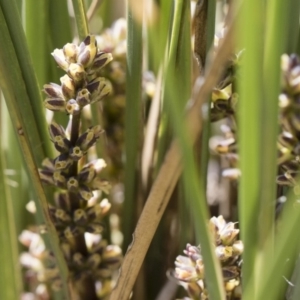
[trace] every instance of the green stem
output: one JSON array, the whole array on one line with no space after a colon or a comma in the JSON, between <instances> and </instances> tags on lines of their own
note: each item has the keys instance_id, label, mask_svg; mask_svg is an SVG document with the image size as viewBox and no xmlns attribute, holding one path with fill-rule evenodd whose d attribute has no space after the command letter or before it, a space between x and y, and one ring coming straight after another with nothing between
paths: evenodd
<instances>
[{"instance_id":1,"label":"green stem","mask_svg":"<svg viewBox=\"0 0 300 300\"><path fill-rule=\"evenodd\" d=\"M89 34L88 22L87 21L86 13L83 0L72 0L77 27L79 39L82 40Z\"/></svg>"},{"instance_id":2,"label":"green stem","mask_svg":"<svg viewBox=\"0 0 300 300\"><path fill-rule=\"evenodd\" d=\"M142 81L142 27L135 19L130 7L127 7L127 24L128 28L127 41L127 63L126 86L126 99L125 122L125 134L126 138L125 151L126 155L125 174L125 197L123 217L123 229L124 237L123 250L126 250L132 239L136 209L137 197L137 188L136 190L137 182L137 165L139 161L139 146L140 134L142 131L141 123Z\"/></svg>"}]
</instances>

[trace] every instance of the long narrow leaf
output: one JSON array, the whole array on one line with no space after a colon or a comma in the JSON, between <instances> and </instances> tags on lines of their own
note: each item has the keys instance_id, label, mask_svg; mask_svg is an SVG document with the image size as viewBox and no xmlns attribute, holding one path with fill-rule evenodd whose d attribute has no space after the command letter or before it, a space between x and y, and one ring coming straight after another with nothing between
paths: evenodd
<instances>
[{"instance_id":1,"label":"long narrow leaf","mask_svg":"<svg viewBox=\"0 0 300 300\"><path fill-rule=\"evenodd\" d=\"M239 28L240 28L239 37L241 41L239 46L245 49L242 66L240 83L240 100L238 114L238 128L240 160L240 167L242 174L241 180L239 186L239 215L241 234L241 238L244 244L243 265L243 291L249 290L252 294L247 294L251 299L256 298L255 293L255 262L257 247L257 230L259 210L259 200L261 185L261 144L259 143L261 136L261 132L260 121L262 116L262 82L263 35L261 34L264 15L263 1L257 0L245 0L241 11ZM253 22L254 18L257 21Z\"/></svg>"},{"instance_id":2,"label":"long narrow leaf","mask_svg":"<svg viewBox=\"0 0 300 300\"><path fill-rule=\"evenodd\" d=\"M9 32L10 42L13 46L20 69L20 74L22 74L23 81L26 87L26 91L32 112L28 115L26 100L24 105L23 100L20 96L16 99L19 101L20 109L22 106L22 112L27 118L28 125L37 130L40 139L43 143L35 144L43 149L44 154L49 155L51 154L51 149L48 137L48 129L47 131L43 110L43 102L41 96L41 91L40 91L29 53L20 17L15 1L9 1L1 0L0 3L3 15L1 18L1 25L6 26ZM45 155L36 157L36 163L40 163L45 156ZM20 84L20 81L14 81L14 84ZM2 49L2 51L8 51L8 49ZM36 124L30 123L32 122L36 122ZM31 144L34 144L33 140ZM1 45L6 45L5 43Z\"/></svg>"},{"instance_id":3,"label":"long narrow leaf","mask_svg":"<svg viewBox=\"0 0 300 300\"><path fill-rule=\"evenodd\" d=\"M4 157L3 135L0 133L0 189L0 242L1 246L0 251L1 276L0 285L0 299L12 300L19 299L22 290L21 269L20 271L18 252L18 241L15 222L15 216L13 212L13 206L14 202L9 192L9 189L6 183L7 179L5 175L6 167ZM0 116L1 114L2 106L4 103L0 98Z\"/></svg>"},{"instance_id":4,"label":"long narrow leaf","mask_svg":"<svg viewBox=\"0 0 300 300\"><path fill-rule=\"evenodd\" d=\"M126 100L125 123L125 135L126 139L125 150L126 159L125 170L125 195L123 219L124 248L122 249L126 250L132 239L133 223L136 210L137 198L136 200L137 173L136 168L139 161L139 143L143 130L141 127L141 115L142 81L142 26L134 17L132 10L129 5L127 9L127 26L128 30L127 41L127 62L126 85Z\"/></svg>"},{"instance_id":5,"label":"long narrow leaf","mask_svg":"<svg viewBox=\"0 0 300 300\"><path fill-rule=\"evenodd\" d=\"M63 292L66 299L69 299L68 282L68 273L66 264L61 252L56 231L50 219L47 202L39 177L37 166L46 155L42 148L43 143L37 130L38 125L34 116L27 85L22 76L23 74L19 62L2 9L0 11L0 44L5 45L5 48L2 47L0 51L0 86L3 91L13 124L15 131L18 135L20 147L22 148L23 154L29 176L34 188L37 211L40 221L46 224L49 234L44 235L48 248L51 244L51 248L54 252L63 282ZM22 46L26 47L26 44Z\"/></svg>"},{"instance_id":6,"label":"long narrow leaf","mask_svg":"<svg viewBox=\"0 0 300 300\"><path fill-rule=\"evenodd\" d=\"M260 189L260 210L259 208L260 220L264 221L259 223L258 229L259 231L259 237L258 246L265 249L263 253L260 257L260 267L262 271L265 270L265 266L272 263L272 256L274 244L274 225L275 215L274 204L276 200L276 185L277 163L277 148L278 126L278 97L280 90L280 57L285 49L287 38L286 31L288 28L287 20L290 2L291 1L279 2L272 1L268 3L266 11L266 33L264 59L264 97L261 106L263 113L261 120L261 186L264 187ZM259 272L262 277L264 272ZM280 25L277 23L280 19ZM262 282L258 279L258 283Z\"/></svg>"}]
</instances>

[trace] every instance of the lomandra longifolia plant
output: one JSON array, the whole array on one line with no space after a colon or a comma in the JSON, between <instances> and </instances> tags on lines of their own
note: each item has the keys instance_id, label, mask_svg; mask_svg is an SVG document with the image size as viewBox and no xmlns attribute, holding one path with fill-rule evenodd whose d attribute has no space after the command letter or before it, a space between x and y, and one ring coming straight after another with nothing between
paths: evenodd
<instances>
[{"instance_id":1,"label":"lomandra longifolia plant","mask_svg":"<svg viewBox=\"0 0 300 300\"><path fill-rule=\"evenodd\" d=\"M61 49L55 49L52 54L57 64L67 74L60 78L61 84L52 83L44 85L44 91L47 97L45 101L46 108L56 113L67 113L70 117L69 126L65 128L56 122L52 121L49 127L50 138L58 152L57 158L45 158L39 171L42 182L57 187L54 198L54 204L49 206L50 215L55 226L60 240L60 245L67 263L72 281L72 287L80 299L106 299L113 286L113 273L120 265L122 257L121 249L117 246L109 245L107 241L102 238L101 234L104 228L103 217L109 212L110 204L107 199L100 200L100 195L98 191L105 194L109 193L110 186L108 182L97 176L106 165L103 159L88 161L87 153L103 133L103 129L98 125L91 126L81 133L81 115L84 107L99 101L111 92L111 85L109 81L99 75L100 70L112 60L112 54L98 51L96 37L89 34L79 46L69 43ZM33 286L33 292L46 291L45 287L50 285L54 290L59 290L61 282L59 273L52 253L46 250L41 238L37 232L24 231L20 239L29 249L29 253L23 254L22 263L34 271L37 279L42 285Z\"/></svg>"}]
</instances>

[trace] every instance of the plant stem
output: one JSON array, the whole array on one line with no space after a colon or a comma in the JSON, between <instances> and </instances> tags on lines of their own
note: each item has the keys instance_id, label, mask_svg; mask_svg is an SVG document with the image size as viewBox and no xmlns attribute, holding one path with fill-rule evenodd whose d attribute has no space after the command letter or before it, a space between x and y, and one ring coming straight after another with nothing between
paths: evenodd
<instances>
[{"instance_id":1,"label":"plant stem","mask_svg":"<svg viewBox=\"0 0 300 300\"><path fill-rule=\"evenodd\" d=\"M88 35L89 31L87 19L84 6L84 1L80 0L72 0L74 10L78 33L79 39L82 40Z\"/></svg>"}]
</instances>

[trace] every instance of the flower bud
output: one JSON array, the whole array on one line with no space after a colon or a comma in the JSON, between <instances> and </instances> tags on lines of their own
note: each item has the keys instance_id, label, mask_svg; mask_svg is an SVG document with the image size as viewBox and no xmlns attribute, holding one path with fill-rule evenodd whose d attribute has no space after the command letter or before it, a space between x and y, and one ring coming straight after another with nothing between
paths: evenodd
<instances>
[{"instance_id":1,"label":"flower bud","mask_svg":"<svg viewBox=\"0 0 300 300\"><path fill-rule=\"evenodd\" d=\"M64 230L64 234L65 238L70 239L74 238L76 236L81 233L81 231L77 226L73 225L70 226L69 226Z\"/></svg>"},{"instance_id":2,"label":"flower bud","mask_svg":"<svg viewBox=\"0 0 300 300\"><path fill-rule=\"evenodd\" d=\"M78 195L82 200L86 201L90 200L93 196L93 194L90 188L85 185L80 185L80 187L78 191Z\"/></svg>"},{"instance_id":3,"label":"flower bud","mask_svg":"<svg viewBox=\"0 0 300 300\"><path fill-rule=\"evenodd\" d=\"M92 181L91 186L91 188L94 190L100 190L107 194L109 194L111 187L110 183L107 181L101 179L97 177Z\"/></svg>"},{"instance_id":4,"label":"flower bud","mask_svg":"<svg viewBox=\"0 0 300 300\"><path fill-rule=\"evenodd\" d=\"M86 211L87 214L89 218L93 220L106 215L110 209L111 207L111 205L107 199L103 199L100 203L93 206L87 208Z\"/></svg>"},{"instance_id":5,"label":"flower bud","mask_svg":"<svg viewBox=\"0 0 300 300\"><path fill-rule=\"evenodd\" d=\"M80 113L81 109L77 102L75 101L77 100L71 99L66 103L65 110L66 110L68 114L73 115L78 115Z\"/></svg>"},{"instance_id":6,"label":"flower bud","mask_svg":"<svg viewBox=\"0 0 300 300\"><path fill-rule=\"evenodd\" d=\"M53 178L55 185L61 188L65 188L66 186L66 182L67 180L65 175L60 171L55 171L53 174Z\"/></svg>"},{"instance_id":7,"label":"flower bud","mask_svg":"<svg viewBox=\"0 0 300 300\"><path fill-rule=\"evenodd\" d=\"M78 55L77 62L81 64L86 68L91 66L95 58L97 51L97 44L95 36L89 35L88 35L80 45L79 47L79 51Z\"/></svg>"},{"instance_id":8,"label":"flower bud","mask_svg":"<svg viewBox=\"0 0 300 300\"><path fill-rule=\"evenodd\" d=\"M91 127L80 136L75 144L79 146L81 150L86 151L92 146L94 145L94 144L100 136L104 131L99 124L95 126Z\"/></svg>"},{"instance_id":9,"label":"flower bud","mask_svg":"<svg viewBox=\"0 0 300 300\"><path fill-rule=\"evenodd\" d=\"M280 174L282 175L278 175L276 179L277 184L282 185L291 186L291 187L295 185L284 175L286 174Z\"/></svg>"},{"instance_id":10,"label":"flower bud","mask_svg":"<svg viewBox=\"0 0 300 300\"><path fill-rule=\"evenodd\" d=\"M48 184L52 185L54 184L53 177L53 171L52 171L45 169L38 169L39 175L42 182Z\"/></svg>"},{"instance_id":11,"label":"flower bud","mask_svg":"<svg viewBox=\"0 0 300 300\"><path fill-rule=\"evenodd\" d=\"M73 221L78 225L85 225L87 223L88 219L88 217L86 213L83 209L78 209L74 211L73 216Z\"/></svg>"},{"instance_id":12,"label":"flower bud","mask_svg":"<svg viewBox=\"0 0 300 300\"><path fill-rule=\"evenodd\" d=\"M226 246L220 245L215 248L215 252L217 256L217 258L221 261L225 261L233 256L233 251L232 247L228 246Z\"/></svg>"},{"instance_id":13,"label":"flower bud","mask_svg":"<svg viewBox=\"0 0 300 300\"><path fill-rule=\"evenodd\" d=\"M89 91L85 88L83 89L81 89L77 94L76 101L80 107L83 107L89 104L90 104L91 100L91 96Z\"/></svg>"},{"instance_id":14,"label":"flower bud","mask_svg":"<svg viewBox=\"0 0 300 300\"><path fill-rule=\"evenodd\" d=\"M79 172L78 177L78 179L80 183L88 183L92 181L95 177L96 176L96 172L93 166L87 166L89 167L85 167Z\"/></svg>"},{"instance_id":15,"label":"flower bud","mask_svg":"<svg viewBox=\"0 0 300 300\"><path fill-rule=\"evenodd\" d=\"M74 161L77 161L82 158L84 154L80 148L79 146L75 146L75 147L70 148L69 155Z\"/></svg>"},{"instance_id":16,"label":"flower bud","mask_svg":"<svg viewBox=\"0 0 300 300\"><path fill-rule=\"evenodd\" d=\"M100 100L104 97L108 95L111 91L111 85L109 81L102 77L99 77L95 79L88 83L87 88L91 94L91 103L93 103Z\"/></svg>"},{"instance_id":17,"label":"flower bud","mask_svg":"<svg viewBox=\"0 0 300 300\"><path fill-rule=\"evenodd\" d=\"M55 218L62 223L67 223L71 222L71 217L62 209L58 208L57 210L56 208L55 214Z\"/></svg>"},{"instance_id":18,"label":"flower bud","mask_svg":"<svg viewBox=\"0 0 300 300\"><path fill-rule=\"evenodd\" d=\"M67 192L56 192L54 195L54 201L57 207L61 208L67 211L71 210L70 209L70 201L69 196Z\"/></svg>"},{"instance_id":19,"label":"flower bud","mask_svg":"<svg viewBox=\"0 0 300 300\"><path fill-rule=\"evenodd\" d=\"M66 61L64 53L62 49L56 49L51 53L57 63L62 70L67 71L68 69L69 63Z\"/></svg>"},{"instance_id":20,"label":"flower bud","mask_svg":"<svg viewBox=\"0 0 300 300\"><path fill-rule=\"evenodd\" d=\"M54 162L55 170L62 170L66 169L70 167L73 161L72 160L69 156L68 153L63 153L56 158Z\"/></svg>"},{"instance_id":21,"label":"flower bud","mask_svg":"<svg viewBox=\"0 0 300 300\"><path fill-rule=\"evenodd\" d=\"M52 111L59 111L63 112L65 111L65 107L66 103L64 99L58 98L46 98L44 104L46 108Z\"/></svg>"},{"instance_id":22,"label":"flower bud","mask_svg":"<svg viewBox=\"0 0 300 300\"><path fill-rule=\"evenodd\" d=\"M85 76L85 71L82 65L80 64L75 63L71 63L69 66L68 70L68 74L73 80L76 86L77 83L77 85L82 82Z\"/></svg>"},{"instance_id":23,"label":"flower bud","mask_svg":"<svg viewBox=\"0 0 300 300\"><path fill-rule=\"evenodd\" d=\"M65 56L65 59L70 63L75 63L76 61L78 50L78 46L72 43L67 43L63 48L63 52Z\"/></svg>"},{"instance_id":24,"label":"flower bud","mask_svg":"<svg viewBox=\"0 0 300 300\"><path fill-rule=\"evenodd\" d=\"M60 78L61 83L62 91L63 94L66 99L71 99L75 97L75 91L76 93L75 85L74 81L67 75L65 75Z\"/></svg>"},{"instance_id":25,"label":"flower bud","mask_svg":"<svg viewBox=\"0 0 300 300\"><path fill-rule=\"evenodd\" d=\"M53 98L62 98L63 100L63 96L61 86L55 83L49 83L51 84L46 84L42 87L44 87L43 91L47 94L48 97Z\"/></svg>"},{"instance_id":26,"label":"flower bud","mask_svg":"<svg viewBox=\"0 0 300 300\"><path fill-rule=\"evenodd\" d=\"M106 264L113 265L121 263L122 251L119 246L113 245L108 245L104 250L104 251L102 254L102 258L105 263Z\"/></svg>"},{"instance_id":27,"label":"flower bud","mask_svg":"<svg viewBox=\"0 0 300 300\"><path fill-rule=\"evenodd\" d=\"M242 241L240 240L238 240L234 242L232 246L233 250L233 254L234 256L238 256L242 254L244 249L244 246Z\"/></svg>"},{"instance_id":28,"label":"flower bud","mask_svg":"<svg viewBox=\"0 0 300 300\"><path fill-rule=\"evenodd\" d=\"M55 146L55 147L60 153L68 152L70 147L70 142L66 137L65 131L64 130L62 126L53 121L52 122L49 127L49 129L50 137Z\"/></svg>"},{"instance_id":29,"label":"flower bud","mask_svg":"<svg viewBox=\"0 0 300 300\"><path fill-rule=\"evenodd\" d=\"M222 267L222 271L224 280L227 281L238 277L239 275L238 267L234 266L224 266L226 267Z\"/></svg>"},{"instance_id":30,"label":"flower bud","mask_svg":"<svg viewBox=\"0 0 300 300\"><path fill-rule=\"evenodd\" d=\"M203 290L198 283L199 282L194 282L192 281L187 283L187 290L190 297L192 297L192 299L207 299L199 295L204 294L202 294Z\"/></svg>"},{"instance_id":31,"label":"flower bud","mask_svg":"<svg viewBox=\"0 0 300 300\"><path fill-rule=\"evenodd\" d=\"M286 131L282 131L280 135L278 137L278 143L282 146L289 149L290 150L292 150L295 146L297 144L297 140L290 132Z\"/></svg>"},{"instance_id":32,"label":"flower bud","mask_svg":"<svg viewBox=\"0 0 300 300\"><path fill-rule=\"evenodd\" d=\"M67 189L71 192L77 192L78 188L79 188L79 184L77 179L74 177L70 177L67 182Z\"/></svg>"},{"instance_id":33,"label":"flower bud","mask_svg":"<svg viewBox=\"0 0 300 300\"><path fill-rule=\"evenodd\" d=\"M297 131L300 131L300 118L298 114L292 114L291 119L290 118L291 123ZM299 84L299 93L300 91L300 82ZM299 77L300 79L300 74Z\"/></svg>"},{"instance_id":34,"label":"flower bud","mask_svg":"<svg viewBox=\"0 0 300 300\"><path fill-rule=\"evenodd\" d=\"M111 53L100 52L100 50L96 55L95 60L94 60L92 68L94 69L98 69L102 68L106 65L113 60L113 57Z\"/></svg>"}]
</instances>

